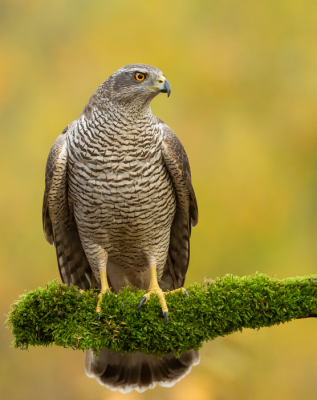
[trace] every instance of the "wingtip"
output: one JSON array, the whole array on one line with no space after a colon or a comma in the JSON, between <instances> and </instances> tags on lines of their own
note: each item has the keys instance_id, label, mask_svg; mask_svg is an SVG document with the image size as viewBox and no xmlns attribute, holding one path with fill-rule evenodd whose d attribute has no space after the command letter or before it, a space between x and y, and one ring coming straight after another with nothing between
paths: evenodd
<instances>
[{"instance_id":1,"label":"wingtip","mask_svg":"<svg viewBox=\"0 0 317 400\"><path fill-rule=\"evenodd\" d=\"M52 236L48 236L44 230L44 235L47 242L52 246L54 245L54 240Z\"/></svg>"}]
</instances>

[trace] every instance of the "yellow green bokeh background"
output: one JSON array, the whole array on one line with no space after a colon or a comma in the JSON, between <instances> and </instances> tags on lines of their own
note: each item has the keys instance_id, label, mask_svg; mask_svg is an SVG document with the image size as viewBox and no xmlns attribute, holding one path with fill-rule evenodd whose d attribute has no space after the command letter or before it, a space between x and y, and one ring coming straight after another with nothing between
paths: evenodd
<instances>
[{"instance_id":1,"label":"yellow green bokeh background","mask_svg":"<svg viewBox=\"0 0 317 400\"><path fill-rule=\"evenodd\" d=\"M186 148L191 164L194 185L199 203L200 221L192 233L191 261L186 284L230 273L242 276L258 271L278 278L317 273L317 2L310 0L270 0L259 2L248 0L183 1L73 0L0 0L0 210L0 307L3 323L11 303L25 290L32 290L59 276L54 249L45 242L41 225L41 212L46 158L54 140L68 123L77 118L96 87L112 73L123 65L136 62L151 64L162 70L172 85L172 97L160 96L152 102L153 113L163 119L177 134ZM205 345L201 351L201 362L187 377L170 389L160 387L142 394L121 395L110 391L84 375L84 353L60 348L31 348L28 353L11 348L12 334L3 327L0 332L0 398L14 400L34 399L49 400L115 400L119 399L214 400L278 400L317 399L317 326L315 320L298 320L282 326L234 334Z\"/></svg>"}]
</instances>

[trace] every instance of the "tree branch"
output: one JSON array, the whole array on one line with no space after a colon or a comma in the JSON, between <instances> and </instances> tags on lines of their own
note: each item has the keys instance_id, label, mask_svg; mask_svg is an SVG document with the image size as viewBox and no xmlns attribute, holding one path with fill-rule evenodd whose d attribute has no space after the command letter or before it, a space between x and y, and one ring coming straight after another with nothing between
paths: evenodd
<instances>
[{"instance_id":1,"label":"tree branch","mask_svg":"<svg viewBox=\"0 0 317 400\"><path fill-rule=\"evenodd\" d=\"M114 293L106 293L103 298L99 322L95 319L98 291L90 290L80 296L77 288L64 285L54 281L47 284L45 288L40 288L22 295L20 300L13 303L6 323L15 337L14 348L26 349L30 346L48 346L52 344L84 350L90 348L97 352L105 347L111 350L132 353L138 351L148 354L153 354L160 357L169 352L173 352L177 357L183 351L200 348L204 342L247 328L257 329L271 326L297 319L317 316L317 297L316 276L290 278L280 281L261 274L241 278L230 275L214 280L206 279L204 284L196 284L188 286L189 298L185 297L180 293L172 294L166 297L169 310L169 321L165 325L158 300L154 295L140 311L136 310L139 301L145 292L126 288L116 296Z\"/></svg>"}]
</instances>

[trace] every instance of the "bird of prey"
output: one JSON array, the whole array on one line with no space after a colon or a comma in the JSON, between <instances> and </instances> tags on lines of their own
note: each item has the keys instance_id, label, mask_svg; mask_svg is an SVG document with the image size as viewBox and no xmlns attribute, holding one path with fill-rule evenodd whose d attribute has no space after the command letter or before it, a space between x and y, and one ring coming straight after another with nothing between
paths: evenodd
<instances>
[{"instance_id":1,"label":"bird of prey","mask_svg":"<svg viewBox=\"0 0 317 400\"><path fill-rule=\"evenodd\" d=\"M182 290L189 262L189 244L191 229L198 221L197 203L191 180L190 166L184 148L175 134L163 121L151 114L150 101L161 92L170 95L171 86L160 70L146 64L130 64L118 70L99 86L88 102L79 118L68 125L54 143L49 154L46 167L43 209L43 227L46 240L55 247L61 279L65 283L75 285L81 290L98 287L100 291L96 313L99 317L101 296L108 290L118 291L126 286L147 290L147 294L140 300L139 307L154 293L159 298L166 323L168 318L168 310L164 293L175 290ZM90 349L86 354L86 373L108 388L126 393L134 389L140 392L157 385L171 386L189 372L199 361L199 353L193 350L182 353L178 359L171 353L160 359L139 353L124 354L103 349L97 358Z\"/></svg>"}]
</instances>

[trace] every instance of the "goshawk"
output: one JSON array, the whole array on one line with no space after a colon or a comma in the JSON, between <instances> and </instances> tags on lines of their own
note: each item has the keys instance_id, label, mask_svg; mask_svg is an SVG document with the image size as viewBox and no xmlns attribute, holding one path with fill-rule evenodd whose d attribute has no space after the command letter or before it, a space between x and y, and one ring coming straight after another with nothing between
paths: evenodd
<instances>
[{"instance_id":1,"label":"goshawk","mask_svg":"<svg viewBox=\"0 0 317 400\"><path fill-rule=\"evenodd\" d=\"M135 287L149 291L140 301L139 308L153 292L159 297L165 321L169 316L164 294L167 290L182 290L189 262L189 244L191 229L198 221L198 208L192 184L188 159L182 144L172 130L161 120L151 113L150 101L160 93L170 94L170 85L160 70L144 64L131 64L120 69L99 86L90 99L79 118L68 125L52 146L47 160L43 209L43 225L45 237L49 243L55 245L60 275L64 283L76 285L81 291L92 287L101 289L96 312L99 316L101 296L110 288L115 292L126 286ZM98 358L89 350L86 354L86 373L110 389L125 392L135 389L141 392L156 385L171 386L189 372L192 366L199 362L199 353L193 350L182 354L178 359L171 353L160 359L139 353L123 354L103 349Z\"/></svg>"}]
</instances>

